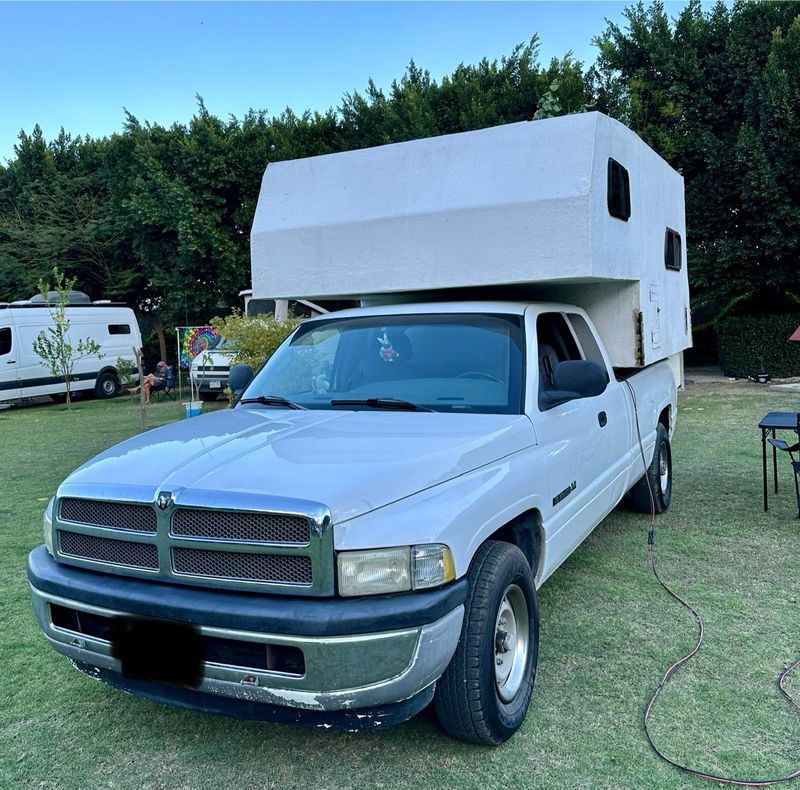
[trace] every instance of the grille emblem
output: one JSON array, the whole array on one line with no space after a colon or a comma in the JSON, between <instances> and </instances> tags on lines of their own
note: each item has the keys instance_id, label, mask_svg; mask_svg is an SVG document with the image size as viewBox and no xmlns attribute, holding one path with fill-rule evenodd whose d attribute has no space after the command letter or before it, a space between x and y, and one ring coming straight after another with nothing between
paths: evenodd
<instances>
[{"instance_id":1,"label":"grille emblem","mask_svg":"<svg viewBox=\"0 0 800 790\"><path fill-rule=\"evenodd\" d=\"M174 502L174 498L172 492L162 492L158 497L156 503L158 508L163 511L167 510L170 505Z\"/></svg>"}]
</instances>

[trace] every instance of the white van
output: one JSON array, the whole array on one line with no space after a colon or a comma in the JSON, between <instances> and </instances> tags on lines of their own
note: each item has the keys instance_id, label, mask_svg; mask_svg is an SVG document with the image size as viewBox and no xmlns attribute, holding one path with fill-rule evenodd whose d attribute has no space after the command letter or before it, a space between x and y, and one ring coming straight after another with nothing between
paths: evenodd
<instances>
[{"instance_id":1,"label":"white van","mask_svg":"<svg viewBox=\"0 0 800 790\"><path fill-rule=\"evenodd\" d=\"M123 358L135 366L134 348L140 348L142 343L138 322L132 310L124 305L108 302L91 302L85 294L73 291L67 311L70 327L69 336L74 347L80 339L91 338L101 346L100 354L87 356L76 360L70 390L74 392L91 393L101 398L115 397L121 385L116 370L117 358ZM48 395L59 401L65 396L66 387L62 378L53 375L49 365L34 352L33 345L41 330L51 328L54 322L49 308L39 296L26 301L0 304L0 403L30 397Z\"/></svg>"}]
</instances>

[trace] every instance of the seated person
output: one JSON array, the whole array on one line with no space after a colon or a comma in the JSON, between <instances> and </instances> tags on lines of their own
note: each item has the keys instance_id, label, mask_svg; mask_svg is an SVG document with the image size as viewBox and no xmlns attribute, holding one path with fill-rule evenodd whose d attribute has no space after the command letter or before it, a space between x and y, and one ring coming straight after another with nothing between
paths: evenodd
<instances>
[{"instance_id":1,"label":"seated person","mask_svg":"<svg viewBox=\"0 0 800 790\"><path fill-rule=\"evenodd\" d=\"M144 389L145 397L145 404L149 404L151 392L166 389L168 373L166 362L162 360L157 363L155 373L146 375L143 380L139 385L129 388L129 392L134 393L138 392L140 389Z\"/></svg>"}]
</instances>

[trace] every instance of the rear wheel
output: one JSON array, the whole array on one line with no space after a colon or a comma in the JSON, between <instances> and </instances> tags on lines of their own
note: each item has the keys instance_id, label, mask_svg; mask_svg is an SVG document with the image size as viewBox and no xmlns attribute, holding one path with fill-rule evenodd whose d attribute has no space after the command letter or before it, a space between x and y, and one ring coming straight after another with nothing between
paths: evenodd
<instances>
[{"instance_id":1,"label":"rear wheel","mask_svg":"<svg viewBox=\"0 0 800 790\"><path fill-rule=\"evenodd\" d=\"M653 457L646 473L632 488L630 494L630 500L633 508L639 512L650 513L654 504L656 514L664 513L669 507L671 500L672 476L672 467L671 450L668 432L664 425L659 423L657 430L656 442ZM651 490L654 498L651 503Z\"/></svg>"},{"instance_id":2,"label":"rear wheel","mask_svg":"<svg viewBox=\"0 0 800 790\"><path fill-rule=\"evenodd\" d=\"M96 397L104 399L115 397L119 390L120 385L117 376L109 370L100 374L95 385L95 393Z\"/></svg>"},{"instance_id":3,"label":"rear wheel","mask_svg":"<svg viewBox=\"0 0 800 790\"><path fill-rule=\"evenodd\" d=\"M538 610L532 571L523 553L513 544L488 540L477 552L468 575L470 592L466 602L461 638L451 662L438 683L434 703L437 716L443 728L451 735L462 740L491 745L500 744L512 736L525 720L534 683L538 654Z\"/></svg>"}]
</instances>

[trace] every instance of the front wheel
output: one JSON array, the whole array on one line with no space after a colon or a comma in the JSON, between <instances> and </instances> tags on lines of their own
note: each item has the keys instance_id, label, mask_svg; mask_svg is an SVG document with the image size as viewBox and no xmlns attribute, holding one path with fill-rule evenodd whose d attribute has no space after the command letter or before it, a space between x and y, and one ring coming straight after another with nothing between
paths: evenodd
<instances>
[{"instance_id":1,"label":"front wheel","mask_svg":"<svg viewBox=\"0 0 800 790\"><path fill-rule=\"evenodd\" d=\"M646 474L632 488L630 494L632 506L637 512L651 513L654 508L656 514L664 513L669 507L671 500L672 478L672 468L671 449L668 432L664 424L658 423L656 441L652 460Z\"/></svg>"},{"instance_id":2,"label":"front wheel","mask_svg":"<svg viewBox=\"0 0 800 790\"><path fill-rule=\"evenodd\" d=\"M512 736L524 721L532 693L538 656L538 610L533 574L524 554L513 544L488 540L478 551L471 565L468 577L470 593L466 602L461 637L453 658L438 683L434 703L437 716L443 728L451 735L461 740L490 745L500 744Z\"/></svg>"}]
</instances>

